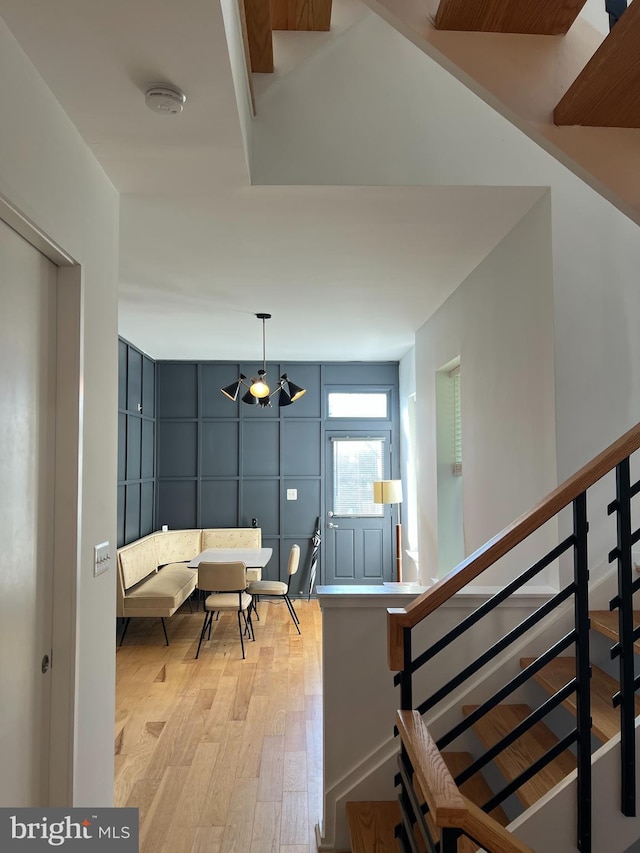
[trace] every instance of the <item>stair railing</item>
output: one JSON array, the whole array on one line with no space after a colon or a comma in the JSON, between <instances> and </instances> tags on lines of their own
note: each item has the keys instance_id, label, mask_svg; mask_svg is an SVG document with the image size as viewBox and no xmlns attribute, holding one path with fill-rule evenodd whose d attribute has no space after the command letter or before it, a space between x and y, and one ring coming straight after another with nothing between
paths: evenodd
<instances>
[{"instance_id":1,"label":"stair railing","mask_svg":"<svg viewBox=\"0 0 640 853\"><path fill-rule=\"evenodd\" d=\"M436 742L441 751L573 643L575 647L576 663L575 676L503 738L455 778L459 786L575 693L576 727L481 807L488 813L574 743L577 763L577 838L581 853L589 853L591 846L591 741L588 587L588 547L587 490L610 471L617 469L617 494L608 511L618 511L618 541L609 558L618 560L621 587L611 606L620 606L621 642L613 647L621 662L621 724L624 734L622 783L623 813L628 815L635 806L635 791L630 789L630 778L635 778L635 754L634 691L638 685L633 679L633 643L640 631L633 632L632 597L633 592L631 546L640 539L640 531L631 534L631 498L640 491L640 482L631 487L629 480L629 456L640 447L640 427L639 423L531 510L475 552L451 572L405 608L388 609L388 657L390 670L397 672L393 682L400 687L400 704L403 711L416 709L420 715L430 711L530 629L573 596L574 628ZM573 551L573 580L424 701L414 704L413 674L422 667L565 552ZM573 507L573 531L564 540L425 651L412 657L412 630L450 598L569 505ZM395 779L402 786L402 772Z\"/></svg>"},{"instance_id":2,"label":"stair railing","mask_svg":"<svg viewBox=\"0 0 640 853\"><path fill-rule=\"evenodd\" d=\"M610 602L610 610L618 609L619 641L612 646L611 658L619 657L619 677L620 689L613 697L614 705L620 706L621 756L621 812L626 816L636 816L635 720L635 693L640 685L640 678L634 676L634 645L640 634L640 628L634 629L633 612L633 593L640 588L640 578L633 580L632 546L640 540L640 528L632 532L631 511L631 500L640 490L640 480L631 485L630 463L628 457L616 466L616 499L608 505L609 514L617 513L617 546L609 553L609 562L618 561L618 594Z\"/></svg>"},{"instance_id":3,"label":"stair railing","mask_svg":"<svg viewBox=\"0 0 640 853\"><path fill-rule=\"evenodd\" d=\"M399 770L403 780L403 790L399 799L401 822L397 836L401 851L414 853L418 850L417 839L421 839L428 853L455 853L459 836L463 834L483 848L498 853L533 853L530 848L506 830L490 816L476 806L461 794L418 711L397 711L397 725L403 748L398 757ZM422 807L424 801L428 810L426 817Z\"/></svg>"}]
</instances>

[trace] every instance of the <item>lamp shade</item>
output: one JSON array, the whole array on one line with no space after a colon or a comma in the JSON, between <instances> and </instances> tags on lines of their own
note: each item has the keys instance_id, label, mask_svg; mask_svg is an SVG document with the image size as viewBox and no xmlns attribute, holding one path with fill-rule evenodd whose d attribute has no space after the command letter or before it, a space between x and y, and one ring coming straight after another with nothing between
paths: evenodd
<instances>
[{"instance_id":1,"label":"lamp shade","mask_svg":"<svg viewBox=\"0 0 640 853\"><path fill-rule=\"evenodd\" d=\"M293 401L290 396L287 392L284 387L281 387L279 394L278 404L280 408L281 407L291 405Z\"/></svg>"},{"instance_id":2,"label":"lamp shade","mask_svg":"<svg viewBox=\"0 0 640 853\"><path fill-rule=\"evenodd\" d=\"M401 503L403 499L402 494L402 480L384 480L373 482L374 498L374 503L383 504L390 504Z\"/></svg>"},{"instance_id":3,"label":"lamp shade","mask_svg":"<svg viewBox=\"0 0 640 853\"><path fill-rule=\"evenodd\" d=\"M286 373L281 376L281 383L283 382L287 384L288 388L288 396L291 403L294 402L306 393L306 389L302 388L291 381ZM280 405L287 405L290 403L282 403Z\"/></svg>"},{"instance_id":4,"label":"lamp shade","mask_svg":"<svg viewBox=\"0 0 640 853\"><path fill-rule=\"evenodd\" d=\"M221 389L221 392L230 399L235 402L238 396L238 393L243 380L246 378L243 374L240 374L240 378L233 383Z\"/></svg>"},{"instance_id":5,"label":"lamp shade","mask_svg":"<svg viewBox=\"0 0 640 853\"><path fill-rule=\"evenodd\" d=\"M241 385L249 389L241 398L242 402L249 405L258 405L263 408L271 407L270 398L278 392L278 406L289 406L307 392L305 389L295 384L289 380L287 374L282 374L275 389L271 390L267 382L265 321L272 316L267 313L259 313L255 316L262 321L262 344L262 369L258 370L257 376L252 378L250 382L246 381L246 376L242 373L237 381L220 389L225 396L234 402L238 399Z\"/></svg>"}]
</instances>

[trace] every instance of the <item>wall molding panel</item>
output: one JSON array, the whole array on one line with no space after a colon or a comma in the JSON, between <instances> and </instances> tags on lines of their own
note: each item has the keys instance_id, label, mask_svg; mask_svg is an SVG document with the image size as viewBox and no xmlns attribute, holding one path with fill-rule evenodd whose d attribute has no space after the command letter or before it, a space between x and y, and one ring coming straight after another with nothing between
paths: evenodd
<instances>
[{"instance_id":1,"label":"wall molding panel","mask_svg":"<svg viewBox=\"0 0 640 853\"><path fill-rule=\"evenodd\" d=\"M300 569L291 587L294 595L307 595L313 534L318 516L323 517L325 449L325 432L336 427L336 421L325 419L325 386L364 389L384 385L391 390L394 439L397 445L398 363L267 363L268 380L287 372L308 392L291 406L278 408L276 394L271 408L254 407L226 398L219 389L234 382L240 373L252 377L261 365L251 363L152 361L126 342L120 341L120 461L119 476L119 532L127 542L166 524L170 528L213 527L250 527L254 518L262 529L263 543L275 552L263 575L268 578L285 580L290 545L297 543L301 549ZM141 392L151 395L148 361L154 366L155 418L148 414L146 397L138 414L138 363L143 364ZM146 459L145 475L149 473L149 433L155 436L154 477L130 477L138 472L138 457ZM339 427L362 429L365 422L351 421ZM296 500L287 500L288 489L296 489ZM322 563L317 582L321 582Z\"/></svg>"}]
</instances>

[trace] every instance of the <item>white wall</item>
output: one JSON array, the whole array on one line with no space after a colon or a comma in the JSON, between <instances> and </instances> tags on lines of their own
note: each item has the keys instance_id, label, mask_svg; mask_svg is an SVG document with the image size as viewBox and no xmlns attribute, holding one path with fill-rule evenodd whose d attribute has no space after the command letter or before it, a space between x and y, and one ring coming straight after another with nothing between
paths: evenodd
<instances>
[{"instance_id":1,"label":"white wall","mask_svg":"<svg viewBox=\"0 0 640 853\"><path fill-rule=\"evenodd\" d=\"M404 551L418 552L419 535L418 530L417 495L417 450L415 416L416 405L414 401L416 392L415 359L415 350L412 348L399 362L399 399L400 421L401 473L404 488L402 514L402 546ZM405 553L403 560L403 580L410 582L418 579L419 569L415 562Z\"/></svg>"},{"instance_id":2,"label":"white wall","mask_svg":"<svg viewBox=\"0 0 640 853\"><path fill-rule=\"evenodd\" d=\"M113 738L115 658L115 576L113 568L95 580L92 572L93 544L109 540L115 547L116 527L117 294L118 196L69 120L0 19L0 79L11 83L0 90L0 193L82 265L84 345L82 424L83 460L80 529L80 572L77 591L76 659L77 679L73 798L76 805L109 806L113 801ZM3 642L11 642L11 637L1 636Z\"/></svg>"},{"instance_id":3,"label":"white wall","mask_svg":"<svg viewBox=\"0 0 640 853\"><path fill-rule=\"evenodd\" d=\"M465 551L467 556L554 488L556 475L553 298L550 235L550 204L548 196L536 205L421 329L416 337L416 361L421 379L418 398L419 446L420 563L424 578L440 576L454 567L438 565L438 466L436 432L436 372L460 355L462 384L463 508ZM498 584L512 575L513 563L506 559L483 576L483 584ZM555 528L545 529L542 547L555 545ZM548 574L537 578L536 585L554 582Z\"/></svg>"},{"instance_id":4,"label":"white wall","mask_svg":"<svg viewBox=\"0 0 640 853\"><path fill-rule=\"evenodd\" d=\"M268 183L435 184L550 186L555 341L557 477L561 482L634 424L640 410L640 339L635 330L640 310L640 289L637 285L640 254L637 226L437 64L373 14L284 81L260 103L254 138L254 181ZM590 501L591 532L596 564L601 562L611 541L603 538L608 523L599 489ZM421 489L430 489L429 472L420 469ZM402 289L402 272L399 268L394 286ZM477 545L475 530L469 538L469 548ZM420 356L415 369L421 375Z\"/></svg>"}]
</instances>

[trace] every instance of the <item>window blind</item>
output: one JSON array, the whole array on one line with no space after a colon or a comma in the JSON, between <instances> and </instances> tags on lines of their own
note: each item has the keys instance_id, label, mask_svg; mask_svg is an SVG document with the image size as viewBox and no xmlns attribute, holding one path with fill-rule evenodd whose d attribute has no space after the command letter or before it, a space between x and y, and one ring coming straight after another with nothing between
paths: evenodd
<instances>
[{"instance_id":1,"label":"window blind","mask_svg":"<svg viewBox=\"0 0 640 853\"><path fill-rule=\"evenodd\" d=\"M449 373L453 386L453 470L455 475L462 476L462 424L461 401L461 378L460 367L459 365Z\"/></svg>"},{"instance_id":2,"label":"window blind","mask_svg":"<svg viewBox=\"0 0 640 853\"><path fill-rule=\"evenodd\" d=\"M373 502L373 482L383 478L383 448L384 444L382 439L368 438L366 439L334 439L332 443L333 451L333 510L335 516L383 516L384 507Z\"/></svg>"}]
</instances>

